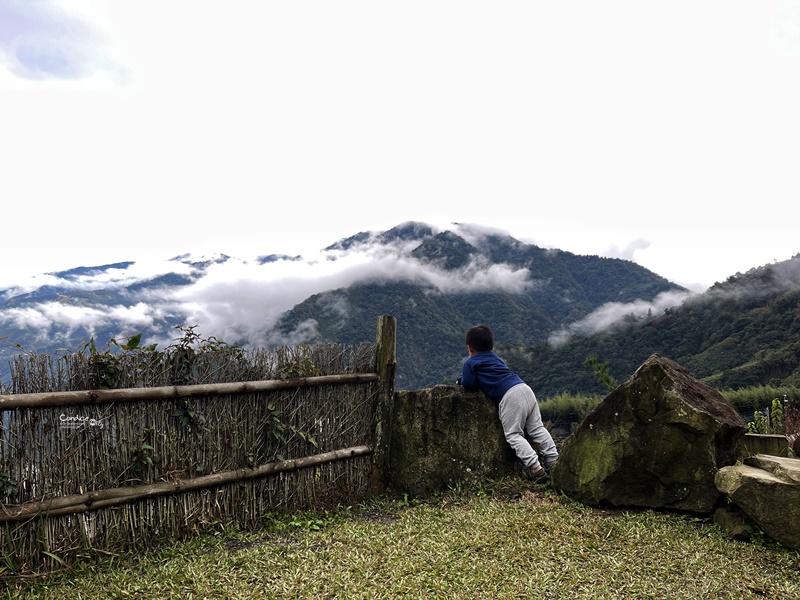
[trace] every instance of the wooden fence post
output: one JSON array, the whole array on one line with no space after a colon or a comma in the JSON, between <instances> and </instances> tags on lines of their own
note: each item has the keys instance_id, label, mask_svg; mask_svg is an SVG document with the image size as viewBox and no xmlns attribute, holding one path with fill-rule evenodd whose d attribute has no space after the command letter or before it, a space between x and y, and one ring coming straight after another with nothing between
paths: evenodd
<instances>
[{"instance_id":1,"label":"wooden fence post","mask_svg":"<svg viewBox=\"0 0 800 600\"><path fill-rule=\"evenodd\" d=\"M374 437L372 483L373 492L385 489L387 482L386 472L388 467L391 440L391 428L394 403L394 394L396 363L396 318L389 316L380 316L378 320L376 342L376 369L380 379L380 391L374 408Z\"/></svg>"}]
</instances>

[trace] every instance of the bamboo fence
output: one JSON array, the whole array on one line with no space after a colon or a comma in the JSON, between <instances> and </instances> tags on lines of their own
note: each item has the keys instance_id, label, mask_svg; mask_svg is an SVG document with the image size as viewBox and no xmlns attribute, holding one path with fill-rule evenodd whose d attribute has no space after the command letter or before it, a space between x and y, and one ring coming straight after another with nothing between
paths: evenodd
<instances>
[{"instance_id":1,"label":"bamboo fence","mask_svg":"<svg viewBox=\"0 0 800 600\"><path fill-rule=\"evenodd\" d=\"M326 507L366 496L374 480L373 450L376 431L376 405L387 384L376 374L376 343L350 346L330 345L284 347L275 351L238 349L220 345L207 351L127 352L112 357L108 354L21 355L11 364L12 394L0 396L0 523L4 540L0 570L48 569L85 555L145 547L157 541L184 536L219 526L255 528L273 513ZM98 389L97 383L113 383L113 389Z\"/></svg>"}]
</instances>

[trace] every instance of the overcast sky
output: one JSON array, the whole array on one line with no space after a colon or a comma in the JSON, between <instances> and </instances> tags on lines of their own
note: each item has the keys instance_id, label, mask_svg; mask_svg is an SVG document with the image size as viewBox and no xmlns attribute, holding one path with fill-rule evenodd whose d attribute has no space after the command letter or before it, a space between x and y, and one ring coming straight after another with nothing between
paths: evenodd
<instances>
[{"instance_id":1,"label":"overcast sky","mask_svg":"<svg viewBox=\"0 0 800 600\"><path fill-rule=\"evenodd\" d=\"M520 240L579 253L627 258L695 291L754 267L788 258L800 251L800 2L770 1L438 2L365 2L0 0L0 129L2 286L39 272L185 253L223 253L246 259L270 253L304 254L361 231L388 229L404 221L472 223L504 230Z\"/></svg>"}]
</instances>

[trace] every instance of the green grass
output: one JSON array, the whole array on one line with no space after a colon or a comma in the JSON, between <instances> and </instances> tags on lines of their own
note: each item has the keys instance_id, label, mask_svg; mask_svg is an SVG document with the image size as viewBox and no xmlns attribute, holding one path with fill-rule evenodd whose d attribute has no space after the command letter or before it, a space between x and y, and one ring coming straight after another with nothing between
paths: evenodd
<instances>
[{"instance_id":1,"label":"green grass","mask_svg":"<svg viewBox=\"0 0 800 600\"><path fill-rule=\"evenodd\" d=\"M455 490L425 502L380 498L364 506L316 514L272 517L269 527L257 532L222 531L155 548L146 553L107 557L48 577L4 578L6 597L32 599L157 598L571 598L715 598L800 598L800 554L760 538L759 543L732 541L707 520L648 510L602 510L582 505L531 484L508 480L477 490Z\"/></svg>"}]
</instances>

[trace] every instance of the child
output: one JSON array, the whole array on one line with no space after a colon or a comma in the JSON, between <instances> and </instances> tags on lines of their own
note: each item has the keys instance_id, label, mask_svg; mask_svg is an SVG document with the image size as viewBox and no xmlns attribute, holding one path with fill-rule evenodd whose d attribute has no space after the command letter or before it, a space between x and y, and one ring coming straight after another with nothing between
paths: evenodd
<instances>
[{"instance_id":1,"label":"child","mask_svg":"<svg viewBox=\"0 0 800 600\"><path fill-rule=\"evenodd\" d=\"M462 375L456 383L468 390L480 389L499 406L499 417L507 441L523 464L523 475L528 479L539 482L545 482L558 457L558 452L550 434L543 424L537 400L532 390L521 378L511 371L500 357L493 352L494 344L493 332L488 326L479 325L469 329L465 336L469 357L463 362ZM525 437L525 433L539 445L544 465L540 464L539 456Z\"/></svg>"}]
</instances>

